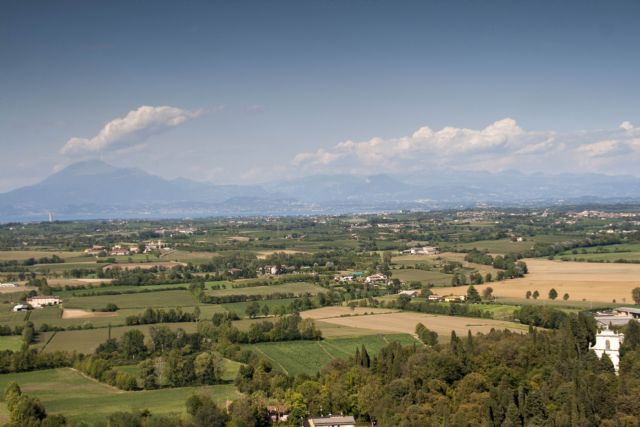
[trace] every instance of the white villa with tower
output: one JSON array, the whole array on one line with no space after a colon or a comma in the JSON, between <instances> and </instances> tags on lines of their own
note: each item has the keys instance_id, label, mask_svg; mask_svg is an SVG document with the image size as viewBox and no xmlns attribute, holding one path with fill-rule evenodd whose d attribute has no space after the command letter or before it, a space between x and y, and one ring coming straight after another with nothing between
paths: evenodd
<instances>
[{"instance_id":1,"label":"white villa with tower","mask_svg":"<svg viewBox=\"0 0 640 427\"><path fill-rule=\"evenodd\" d=\"M619 366L619 358L620 360L619 352L621 345L624 340L624 335L613 331L609 329L605 329L598 332L596 336L596 343L590 348L596 352L597 357L602 359L602 355L605 354L611 359L616 373L618 372Z\"/></svg>"}]
</instances>

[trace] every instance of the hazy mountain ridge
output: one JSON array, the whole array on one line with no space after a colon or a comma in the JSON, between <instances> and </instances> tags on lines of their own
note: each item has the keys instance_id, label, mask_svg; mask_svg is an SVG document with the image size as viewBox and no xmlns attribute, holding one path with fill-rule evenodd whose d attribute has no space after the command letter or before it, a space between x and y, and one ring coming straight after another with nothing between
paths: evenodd
<instances>
[{"instance_id":1,"label":"hazy mountain ridge","mask_svg":"<svg viewBox=\"0 0 640 427\"><path fill-rule=\"evenodd\" d=\"M579 201L586 202L609 201L635 201L640 199L640 178L628 176L611 176L590 174L527 175L512 171L497 173L445 170L400 176L378 174L369 176L341 175L313 175L294 180L268 183L261 185L219 185L194 181L182 178L168 180L137 169L118 168L100 161L87 161L71 165L36 184L0 194L0 221L45 219L48 212L52 212L59 218L181 217L188 216L286 214L365 212L404 209L424 209L469 206L481 204L506 205L510 206Z\"/></svg>"}]
</instances>

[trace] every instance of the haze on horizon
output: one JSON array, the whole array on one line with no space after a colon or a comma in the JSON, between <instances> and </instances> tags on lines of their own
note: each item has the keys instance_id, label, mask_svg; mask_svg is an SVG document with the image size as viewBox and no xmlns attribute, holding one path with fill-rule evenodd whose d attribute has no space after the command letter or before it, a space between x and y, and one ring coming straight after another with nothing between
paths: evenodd
<instances>
[{"instance_id":1,"label":"haze on horizon","mask_svg":"<svg viewBox=\"0 0 640 427\"><path fill-rule=\"evenodd\" d=\"M101 159L117 166L135 167L166 178L182 177L218 183L258 183L319 173L390 174L420 174L434 170L516 170L526 173L594 173L640 175L640 84L640 55L636 54L640 31L637 21L640 5L637 1L587 2L518 1L464 2L274 1L203 2L129 1L10 1L0 3L0 192L31 184L79 160Z\"/></svg>"}]
</instances>

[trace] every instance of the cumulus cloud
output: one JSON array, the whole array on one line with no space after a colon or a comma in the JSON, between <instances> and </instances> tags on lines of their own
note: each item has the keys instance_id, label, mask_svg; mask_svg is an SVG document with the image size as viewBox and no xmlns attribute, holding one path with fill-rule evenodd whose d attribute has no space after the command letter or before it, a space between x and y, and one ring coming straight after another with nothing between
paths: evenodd
<instances>
[{"instance_id":1,"label":"cumulus cloud","mask_svg":"<svg viewBox=\"0 0 640 427\"><path fill-rule=\"evenodd\" d=\"M330 148L320 148L314 152L303 152L294 156L292 164L302 170L315 172L339 169L346 172L376 173L381 172L408 172L440 167L463 169L494 170L513 168L529 172L561 172L586 171L610 173L637 173L637 165L640 160L640 130L626 120L618 128L601 130L560 133L552 131L534 131L522 129L512 118L505 118L480 129L450 127L434 130L427 126L421 127L409 135L396 138L382 138L376 137L363 141L348 140L337 144Z\"/></svg>"},{"instance_id":2,"label":"cumulus cloud","mask_svg":"<svg viewBox=\"0 0 640 427\"><path fill-rule=\"evenodd\" d=\"M98 134L91 138L74 137L68 140L61 150L62 154L73 155L101 152L112 149L128 148L142 142L153 135L161 133L186 122L202 114L202 111L191 111L169 106L142 106L137 109L131 111L125 116L114 119L105 125Z\"/></svg>"}]
</instances>

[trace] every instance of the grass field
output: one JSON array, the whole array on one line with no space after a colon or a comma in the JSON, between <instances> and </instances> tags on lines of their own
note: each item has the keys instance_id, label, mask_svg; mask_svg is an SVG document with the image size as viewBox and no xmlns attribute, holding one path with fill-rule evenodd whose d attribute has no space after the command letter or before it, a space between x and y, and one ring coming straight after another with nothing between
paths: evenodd
<instances>
[{"instance_id":1,"label":"grass field","mask_svg":"<svg viewBox=\"0 0 640 427\"><path fill-rule=\"evenodd\" d=\"M525 295L527 291L539 291L541 299L547 300L549 289L553 288L559 293L559 300L566 293L570 295L569 303L576 301L611 303L615 299L617 303L631 302L631 292L633 288L640 286L640 265L636 264L580 263L544 260L540 259L525 259L530 273L523 278L476 286L480 292L487 286L491 286L494 290L493 295L500 299L507 298L511 301L526 302ZM447 288L439 290L440 294L460 293L460 287L455 288Z\"/></svg>"},{"instance_id":2,"label":"grass field","mask_svg":"<svg viewBox=\"0 0 640 427\"><path fill-rule=\"evenodd\" d=\"M23 343L21 336L0 336L0 351L10 350L11 351L19 351Z\"/></svg>"},{"instance_id":3,"label":"grass field","mask_svg":"<svg viewBox=\"0 0 640 427\"><path fill-rule=\"evenodd\" d=\"M62 413L71 420L92 423L103 420L112 412L148 409L154 414L179 414L184 412L184 403L191 394L209 394L218 404L223 404L228 399L233 399L239 396L234 386L228 384L203 387L192 387L130 392L124 392L86 377L69 367L57 369L24 373L0 375L0 389L4 389L9 382L16 381L25 393L40 398L49 414ZM0 411L0 423L4 424L9 417L4 403Z\"/></svg>"},{"instance_id":4,"label":"grass field","mask_svg":"<svg viewBox=\"0 0 640 427\"><path fill-rule=\"evenodd\" d=\"M416 342L412 336L405 334L389 334L344 338L335 338L318 341L300 341L277 343L262 343L245 346L270 360L274 368L289 374L294 375L305 373L311 374L316 372L334 358L346 358L354 355L356 349L364 345L371 356L393 341L397 341L404 345L412 344Z\"/></svg>"}]
</instances>

